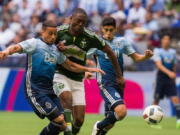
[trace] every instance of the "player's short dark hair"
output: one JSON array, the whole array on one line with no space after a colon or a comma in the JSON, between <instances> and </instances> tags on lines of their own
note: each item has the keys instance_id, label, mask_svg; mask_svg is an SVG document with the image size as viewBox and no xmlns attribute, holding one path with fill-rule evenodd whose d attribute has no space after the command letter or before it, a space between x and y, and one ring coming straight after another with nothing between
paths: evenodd
<instances>
[{"instance_id":1,"label":"player's short dark hair","mask_svg":"<svg viewBox=\"0 0 180 135\"><path fill-rule=\"evenodd\" d=\"M81 8L76 8L74 12L73 11L72 16L79 14L82 14L86 16L87 18L88 16L85 10Z\"/></svg>"},{"instance_id":2,"label":"player's short dark hair","mask_svg":"<svg viewBox=\"0 0 180 135\"><path fill-rule=\"evenodd\" d=\"M170 39L173 38L173 32L172 34L173 31L172 30L168 28L166 28L162 29L159 33L159 36L161 40L163 37L168 36Z\"/></svg>"},{"instance_id":3,"label":"player's short dark hair","mask_svg":"<svg viewBox=\"0 0 180 135\"><path fill-rule=\"evenodd\" d=\"M44 21L42 25L42 28L51 27L57 27L57 23L53 21Z\"/></svg>"},{"instance_id":4,"label":"player's short dark hair","mask_svg":"<svg viewBox=\"0 0 180 135\"><path fill-rule=\"evenodd\" d=\"M161 39L165 37L166 36L170 38L171 40L171 35L167 33L165 33L160 36Z\"/></svg>"},{"instance_id":5,"label":"player's short dark hair","mask_svg":"<svg viewBox=\"0 0 180 135\"><path fill-rule=\"evenodd\" d=\"M105 17L102 21L101 26L112 26L116 27L116 20L112 17Z\"/></svg>"}]
</instances>

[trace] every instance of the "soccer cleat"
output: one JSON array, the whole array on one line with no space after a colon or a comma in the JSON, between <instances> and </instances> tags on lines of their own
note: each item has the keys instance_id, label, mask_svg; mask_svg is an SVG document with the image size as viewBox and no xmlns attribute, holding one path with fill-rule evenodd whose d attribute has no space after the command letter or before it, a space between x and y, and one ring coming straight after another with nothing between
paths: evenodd
<instances>
[{"instance_id":1,"label":"soccer cleat","mask_svg":"<svg viewBox=\"0 0 180 135\"><path fill-rule=\"evenodd\" d=\"M72 135L72 124L68 122L66 123L67 125L67 127L65 131L64 130L64 135Z\"/></svg>"},{"instance_id":2,"label":"soccer cleat","mask_svg":"<svg viewBox=\"0 0 180 135\"><path fill-rule=\"evenodd\" d=\"M90 135L100 135L100 131L97 127L97 124L101 121L97 121L94 125L92 132L92 134Z\"/></svg>"},{"instance_id":3,"label":"soccer cleat","mask_svg":"<svg viewBox=\"0 0 180 135\"><path fill-rule=\"evenodd\" d=\"M180 119L178 120L177 120L176 124L176 128L179 129L180 129Z\"/></svg>"}]
</instances>

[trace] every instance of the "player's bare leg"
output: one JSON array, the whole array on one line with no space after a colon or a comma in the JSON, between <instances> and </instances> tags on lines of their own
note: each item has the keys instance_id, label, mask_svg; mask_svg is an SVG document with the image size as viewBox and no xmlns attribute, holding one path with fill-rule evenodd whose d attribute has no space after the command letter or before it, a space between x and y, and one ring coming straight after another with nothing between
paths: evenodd
<instances>
[{"instance_id":1,"label":"player's bare leg","mask_svg":"<svg viewBox=\"0 0 180 135\"><path fill-rule=\"evenodd\" d=\"M61 93L59 97L62 105L64 109L64 113L65 119L67 126L67 128L65 132L64 131L64 135L72 135L72 123L71 125L72 119L71 120L72 112L72 93L69 91L65 91Z\"/></svg>"},{"instance_id":2,"label":"player's bare leg","mask_svg":"<svg viewBox=\"0 0 180 135\"><path fill-rule=\"evenodd\" d=\"M63 91L59 96L61 103L63 107L64 108L72 110L72 95L71 91Z\"/></svg>"},{"instance_id":3,"label":"player's bare leg","mask_svg":"<svg viewBox=\"0 0 180 135\"><path fill-rule=\"evenodd\" d=\"M80 129L83 124L85 115L85 105L75 105L77 106L73 106L72 115L73 113L73 121L72 130L72 134L75 135L78 133L79 133Z\"/></svg>"},{"instance_id":4,"label":"player's bare leg","mask_svg":"<svg viewBox=\"0 0 180 135\"><path fill-rule=\"evenodd\" d=\"M174 97L170 97L170 99L172 102L174 106L176 111L176 115L177 119L176 128L180 129L180 105L179 100L177 96L172 96Z\"/></svg>"}]
</instances>

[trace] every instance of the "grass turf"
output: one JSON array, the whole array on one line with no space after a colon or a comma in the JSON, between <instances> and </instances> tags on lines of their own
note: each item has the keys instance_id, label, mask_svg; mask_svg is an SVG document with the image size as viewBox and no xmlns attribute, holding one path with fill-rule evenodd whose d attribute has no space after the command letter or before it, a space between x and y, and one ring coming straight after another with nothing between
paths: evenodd
<instances>
[{"instance_id":1,"label":"grass turf","mask_svg":"<svg viewBox=\"0 0 180 135\"><path fill-rule=\"evenodd\" d=\"M16 112L0 112L0 135L38 135L38 134L42 128L48 124L48 120L42 120L37 117L34 113ZM108 134L109 135L180 135L180 128L179 130L175 128L176 121L175 118L164 118L161 124L163 128L161 129L156 129L152 128L147 124L144 121L141 117L137 117L127 116L122 122L118 122L115 126ZM91 132L94 122L98 120L100 120L104 117L101 115L86 115L86 117L85 122L79 135L91 135Z\"/></svg>"}]
</instances>

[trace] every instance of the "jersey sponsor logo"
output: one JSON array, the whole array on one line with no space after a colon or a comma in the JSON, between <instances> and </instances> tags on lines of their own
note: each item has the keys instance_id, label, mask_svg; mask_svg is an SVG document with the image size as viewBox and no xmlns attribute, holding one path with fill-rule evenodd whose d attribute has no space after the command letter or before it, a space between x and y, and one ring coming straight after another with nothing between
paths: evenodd
<instances>
[{"instance_id":1,"label":"jersey sponsor logo","mask_svg":"<svg viewBox=\"0 0 180 135\"><path fill-rule=\"evenodd\" d=\"M45 102L45 104L46 108L51 109L52 107L51 103L49 102Z\"/></svg>"},{"instance_id":2,"label":"jersey sponsor logo","mask_svg":"<svg viewBox=\"0 0 180 135\"><path fill-rule=\"evenodd\" d=\"M68 47L67 45L65 52L64 50L64 55L66 55L68 57L73 57L79 60L84 61L85 60L86 52L81 49L78 47L74 45L69 45Z\"/></svg>"},{"instance_id":3,"label":"jersey sponsor logo","mask_svg":"<svg viewBox=\"0 0 180 135\"><path fill-rule=\"evenodd\" d=\"M44 61L47 62L51 63L52 64L56 64L56 57L47 53L46 51L45 53L45 57Z\"/></svg>"}]
</instances>

